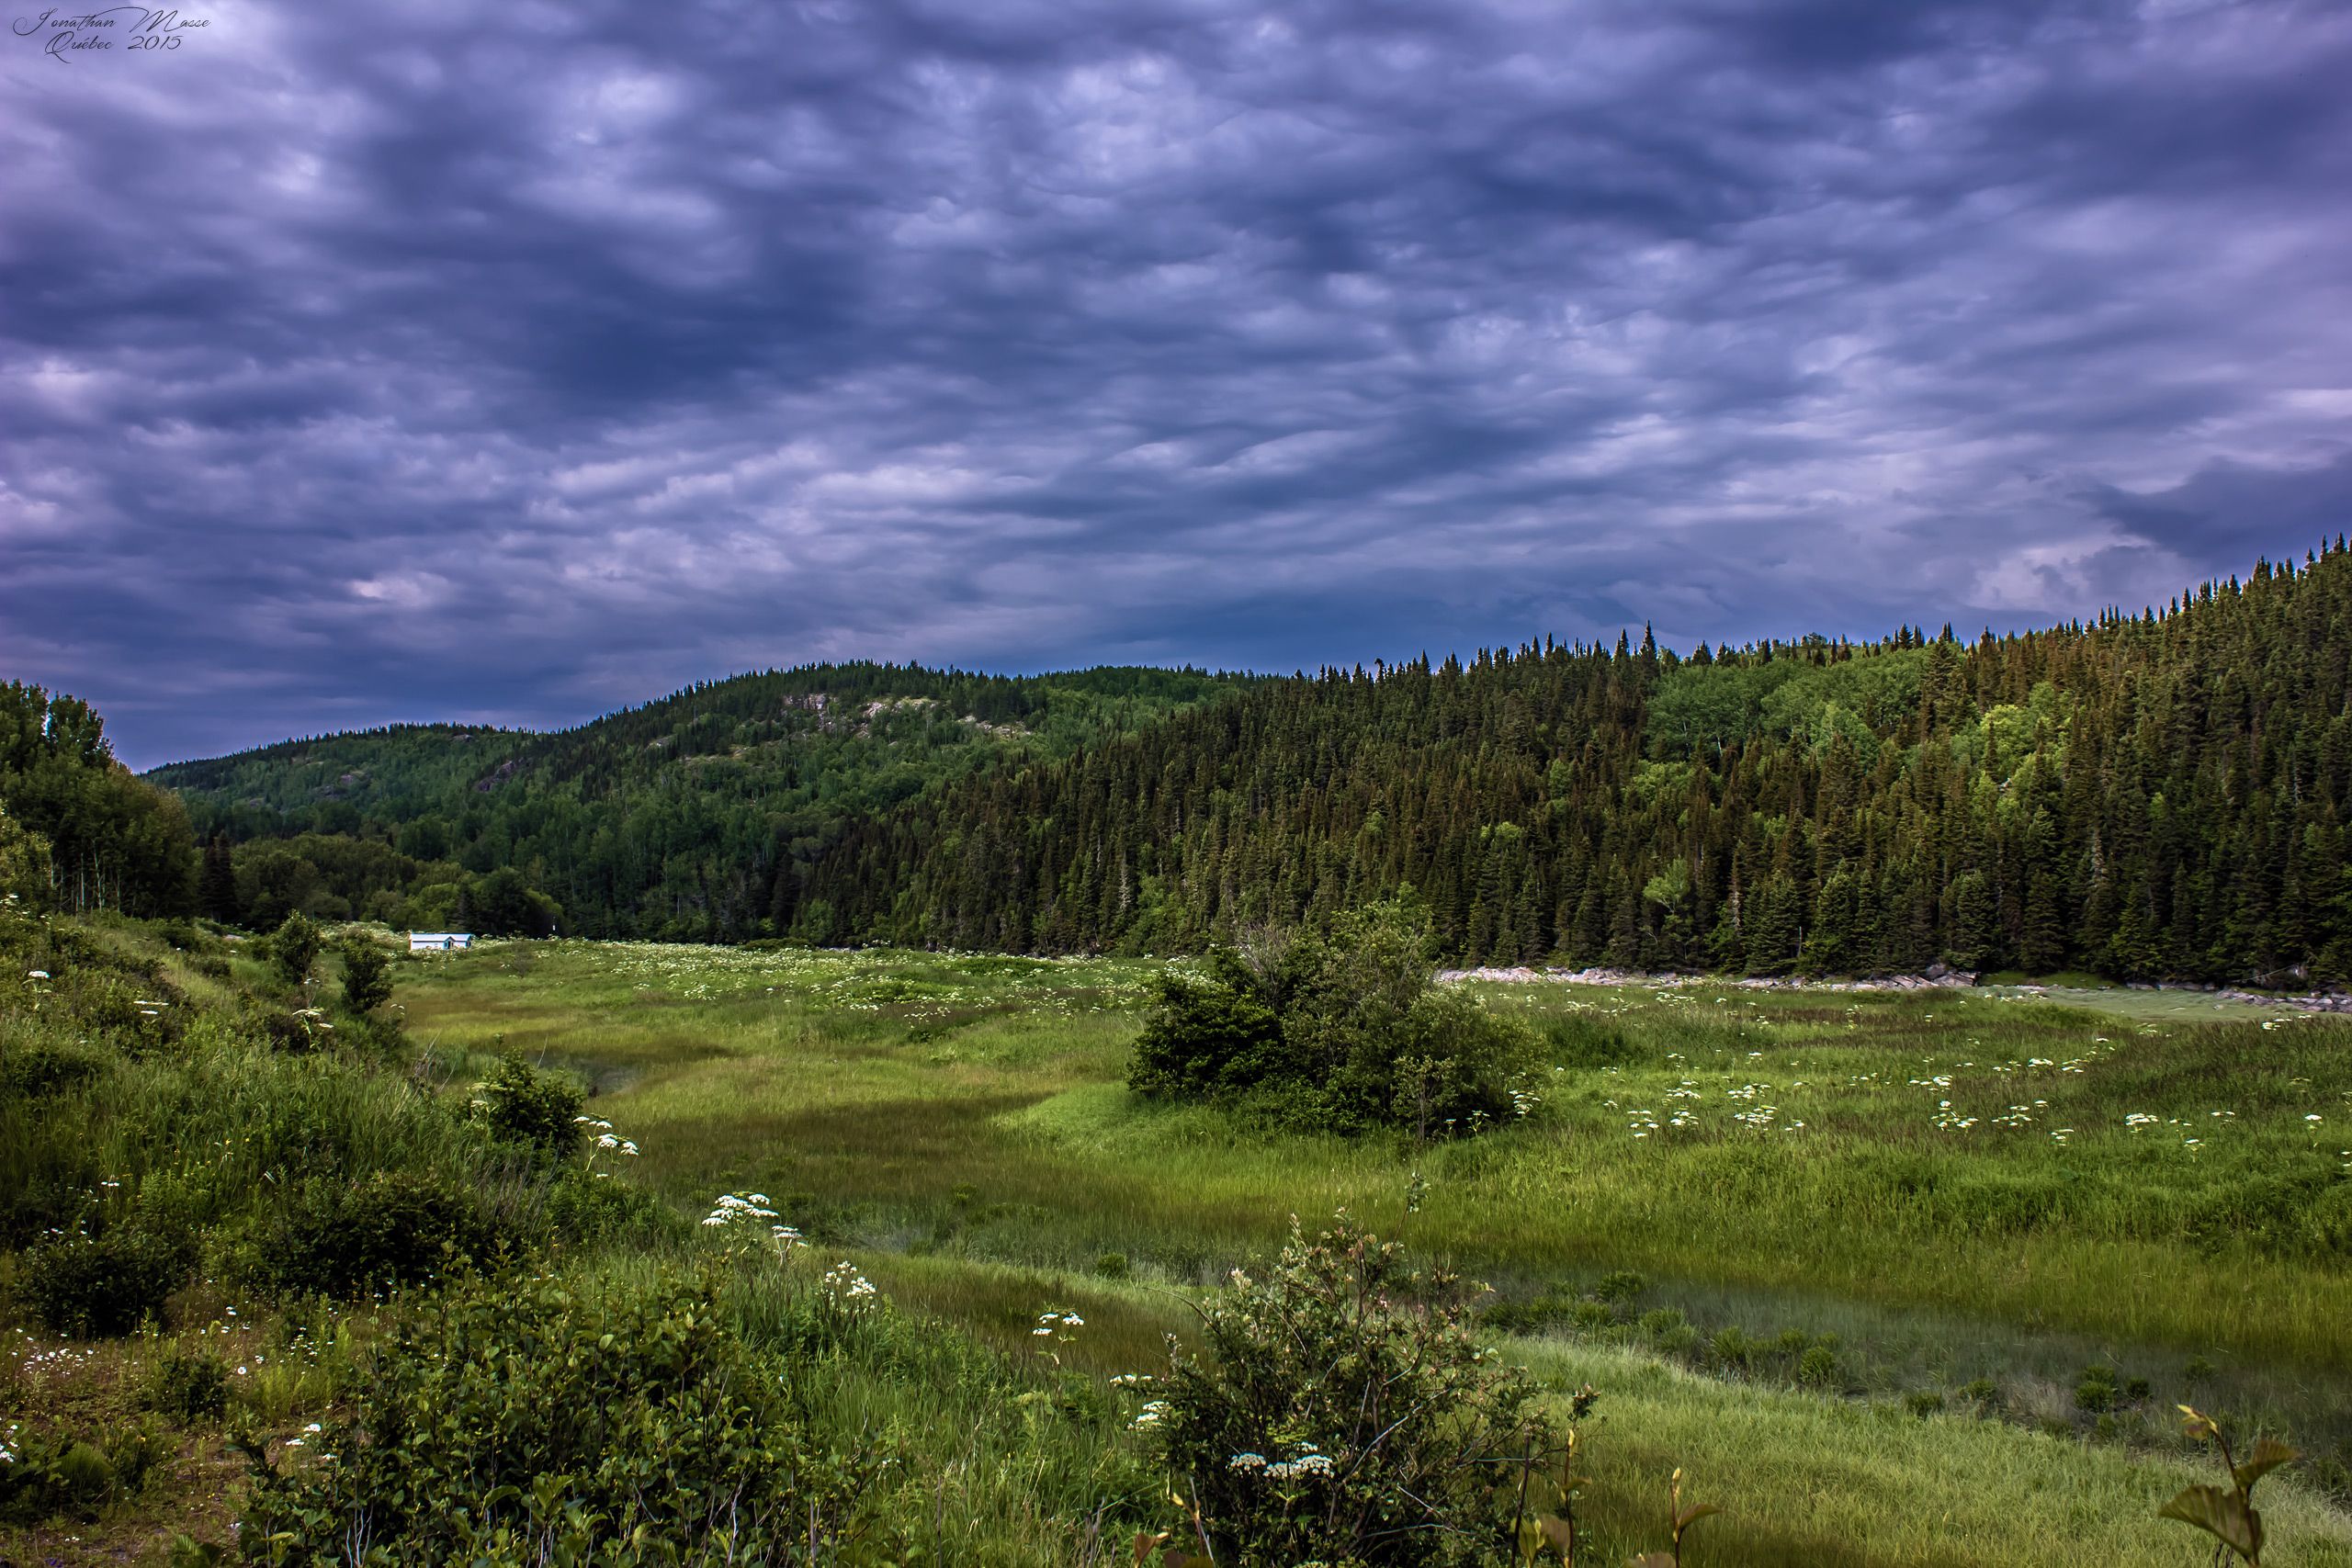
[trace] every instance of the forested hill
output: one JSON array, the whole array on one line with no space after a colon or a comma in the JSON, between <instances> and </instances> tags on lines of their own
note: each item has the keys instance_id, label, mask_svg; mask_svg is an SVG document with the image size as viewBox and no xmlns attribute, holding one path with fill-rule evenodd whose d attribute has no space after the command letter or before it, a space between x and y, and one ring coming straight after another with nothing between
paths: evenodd
<instances>
[{"instance_id":1,"label":"forested hill","mask_svg":"<svg viewBox=\"0 0 2352 1568\"><path fill-rule=\"evenodd\" d=\"M439 725L401 727L287 742L220 759L169 765L146 776L184 798L198 838L235 840L234 874L206 876L208 913L266 926L295 908L323 916L368 915L395 920L529 923L521 888L551 897L566 929L587 934L736 941L769 932L779 874L822 851L849 823L888 811L1004 757L1048 761L1248 685L1253 679L1158 669L1110 668L1033 677L1007 677L863 662L752 674L707 684L561 732L543 733ZM494 909L472 908L479 880L495 874Z\"/></svg>"},{"instance_id":2,"label":"forested hill","mask_svg":"<svg viewBox=\"0 0 2352 1568\"><path fill-rule=\"evenodd\" d=\"M1810 642L1679 657L1654 647L1532 647L1432 668L1426 661L1272 682L1052 763L990 769L922 806L857 825L778 901L777 914L808 935L1017 949L1185 948L1241 923L1293 920L1411 886L1429 902L1450 953L1469 960L1566 960L1772 971L1909 971L1943 958L1970 968L2094 968L2126 977L2344 977L2352 967L2343 829L2352 782L2352 562L2340 540L2321 557L2199 590L2164 612L1970 643L1904 630L1883 643Z\"/></svg>"}]
</instances>

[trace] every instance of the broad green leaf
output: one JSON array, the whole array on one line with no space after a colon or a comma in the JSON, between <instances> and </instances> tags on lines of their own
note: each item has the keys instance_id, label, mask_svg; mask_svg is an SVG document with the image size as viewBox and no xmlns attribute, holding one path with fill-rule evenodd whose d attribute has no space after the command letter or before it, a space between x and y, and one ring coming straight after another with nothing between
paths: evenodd
<instances>
[{"instance_id":1,"label":"broad green leaf","mask_svg":"<svg viewBox=\"0 0 2352 1568\"><path fill-rule=\"evenodd\" d=\"M2250 1494L2255 1483L2271 1470L2293 1461L2299 1455L2296 1450L2277 1439L2266 1437L2259 1440L2249 1459L2235 1468L2234 1478L2240 1489Z\"/></svg>"},{"instance_id":2,"label":"broad green leaf","mask_svg":"<svg viewBox=\"0 0 2352 1568\"><path fill-rule=\"evenodd\" d=\"M2247 1507L2236 1493L2208 1484L2188 1487L2159 1510L2159 1517L2177 1519L2210 1533L2251 1563L2258 1559L2263 1538L2258 1514Z\"/></svg>"},{"instance_id":3,"label":"broad green leaf","mask_svg":"<svg viewBox=\"0 0 2352 1568\"><path fill-rule=\"evenodd\" d=\"M1674 1528L1679 1534L1701 1518L1718 1514L1723 1511L1718 1506L1708 1504L1695 1504L1679 1512L1674 1518Z\"/></svg>"}]
</instances>

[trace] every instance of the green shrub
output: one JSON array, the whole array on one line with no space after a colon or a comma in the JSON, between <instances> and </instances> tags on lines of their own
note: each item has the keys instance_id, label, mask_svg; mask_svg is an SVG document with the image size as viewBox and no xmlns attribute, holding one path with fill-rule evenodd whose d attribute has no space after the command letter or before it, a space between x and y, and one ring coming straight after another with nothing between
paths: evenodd
<instances>
[{"instance_id":1,"label":"green shrub","mask_svg":"<svg viewBox=\"0 0 2352 1568\"><path fill-rule=\"evenodd\" d=\"M345 1297L397 1285L424 1282L462 1264L489 1258L501 1240L472 1193L430 1172L381 1171L353 1183L326 1178L306 1182L279 1216L263 1249L261 1267L266 1283L281 1293L309 1293Z\"/></svg>"},{"instance_id":2,"label":"green shrub","mask_svg":"<svg viewBox=\"0 0 2352 1568\"><path fill-rule=\"evenodd\" d=\"M1631 1303L1646 1288L1645 1278L1636 1270L1620 1269L1604 1276L1589 1292L1593 1300L1612 1304Z\"/></svg>"},{"instance_id":3,"label":"green shrub","mask_svg":"<svg viewBox=\"0 0 2352 1568\"><path fill-rule=\"evenodd\" d=\"M293 986L306 985L322 945L322 936L317 925L298 911L289 913L268 939L268 956L278 976Z\"/></svg>"},{"instance_id":4,"label":"green shrub","mask_svg":"<svg viewBox=\"0 0 2352 1568\"><path fill-rule=\"evenodd\" d=\"M1408 1273L1398 1252L1342 1221L1310 1244L1296 1232L1262 1281L1238 1272L1206 1314L1204 1359L1175 1354L1162 1399L1145 1408L1145 1422L1183 1494L1220 1562L1288 1564L1315 1560L1379 1565L1487 1562L1507 1538L1513 1500L1496 1492L1505 1463L1546 1442L1524 1373L1499 1366L1468 1333L1465 1292L1451 1276Z\"/></svg>"},{"instance_id":5,"label":"green shrub","mask_svg":"<svg viewBox=\"0 0 2352 1568\"><path fill-rule=\"evenodd\" d=\"M275 1050L292 1055L301 1055L323 1049L334 1040L333 1027L316 1009L306 1008L291 1012L263 1009L253 1014L252 1027Z\"/></svg>"},{"instance_id":6,"label":"green shrub","mask_svg":"<svg viewBox=\"0 0 2352 1568\"><path fill-rule=\"evenodd\" d=\"M567 1075L537 1069L511 1057L502 1063L496 1076L479 1087L477 1101L490 1127L500 1137L529 1145L546 1155L560 1156L575 1152L583 1139L580 1119L586 1098L582 1088Z\"/></svg>"},{"instance_id":7,"label":"green shrub","mask_svg":"<svg viewBox=\"0 0 2352 1568\"><path fill-rule=\"evenodd\" d=\"M1131 1269L1128 1256L1122 1252L1106 1252L1100 1255L1095 1261L1094 1269L1099 1276L1109 1279L1122 1280L1130 1277Z\"/></svg>"},{"instance_id":8,"label":"green shrub","mask_svg":"<svg viewBox=\"0 0 2352 1568\"><path fill-rule=\"evenodd\" d=\"M1231 950L1220 950L1208 955L1205 975L1195 976L1170 969L1158 977L1156 1004L1138 1036L1128 1082L1137 1093L1175 1098L1201 1098L1245 1090L1284 1073L1280 1014L1263 998L1259 980Z\"/></svg>"},{"instance_id":9,"label":"green shrub","mask_svg":"<svg viewBox=\"0 0 2352 1568\"><path fill-rule=\"evenodd\" d=\"M684 1225L679 1216L650 1190L576 1168L567 1168L547 1190L545 1213L548 1229L568 1241L588 1247L652 1239Z\"/></svg>"},{"instance_id":10,"label":"green shrub","mask_svg":"<svg viewBox=\"0 0 2352 1568\"><path fill-rule=\"evenodd\" d=\"M1129 1083L1140 1094L1175 1098L1238 1100L1284 1124L1350 1134L1385 1125L1409 1128L1421 1138L1469 1134L1532 1109L1535 1098L1521 1087L1535 1057L1535 1038L1522 1024L1488 1013L1469 993L1433 986L1427 913L1392 901L1342 913L1322 932L1309 932L1265 946L1250 959L1231 950L1212 953L1203 973L1168 972L1137 1041Z\"/></svg>"},{"instance_id":11,"label":"green shrub","mask_svg":"<svg viewBox=\"0 0 2352 1568\"><path fill-rule=\"evenodd\" d=\"M85 1337L112 1337L129 1333L150 1316L159 1314L167 1297L184 1282L193 1264L196 1251L193 1237L132 1223L113 1226L97 1235L80 1233L45 1238L26 1253L21 1299L36 1319L55 1333Z\"/></svg>"},{"instance_id":12,"label":"green shrub","mask_svg":"<svg viewBox=\"0 0 2352 1568\"><path fill-rule=\"evenodd\" d=\"M364 936L352 936L340 944L343 962L343 994L345 1007L355 1014L365 1015L390 1000L392 991L389 958L381 946Z\"/></svg>"},{"instance_id":13,"label":"green shrub","mask_svg":"<svg viewBox=\"0 0 2352 1568\"><path fill-rule=\"evenodd\" d=\"M0 1465L0 1520L35 1524L60 1516L92 1520L108 1505L138 1493L166 1451L153 1426L136 1424L119 1432L85 1438L62 1431L22 1437L12 1428L0 1441L0 1450L10 1454L9 1461Z\"/></svg>"},{"instance_id":14,"label":"green shrub","mask_svg":"<svg viewBox=\"0 0 2352 1568\"><path fill-rule=\"evenodd\" d=\"M40 1043L15 1045L0 1055L0 1100L40 1100L72 1092L102 1077L107 1066L106 1058L91 1051Z\"/></svg>"},{"instance_id":15,"label":"green shrub","mask_svg":"<svg viewBox=\"0 0 2352 1568\"><path fill-rule=\"evenodd\" d=\"M2144 1398L2150 1389L2144 1379L2124 1380L2114 1367L2100 1364L2086 1368L2079 1376L2074 1397L2076 1407L2089 1413L2103 1414Z\"/></svg>"},{"instance_id":16,"label":"green shrub","mask_svg":"<svg viewBox=\"0 0 2352 1568\"><path fill-rule=\"evenodd\" d=\"M608 1300L577 1297L553 1283L479 1285L450 1292L375 1347L355 1399L291 1458L273 1461L258 1450L241 1538L251 1560L306 1563L344 1562L350 1540L366 1539L368 1562L387 1565L569 1562L620 1564L838 1562L856 1531L854 1465L813 1448L790 1417L782 1364L746 1348L707 1287L671 1279Z\"/></svg>"},{"instance_id":17,"label":"green shrub","mask_svg":"<svg viewBox=\"0 0 2352 1568\"><path fill-rule=\"evenodd\" d=\"M176 1346L166 1348L151 1370L144 1396L149 1407L185 1423L221 1417L228 1403L228 1368L222 1358L207 1350L187 1351Z\"/></svg>"},{"instance_id":18,"label":"green shrub","mask_svg":"<svg viewBox=\"0 0 2352 1568\"><path fill-rule=\"evenodd\" d=\"M1797 1359L1795 1371L1798 1382L1807 1388L1825 1389L1833 1388L1841 1382L1842 1371L1835 1349L1828 1346L1816 1344L1804 1349Z\"/></svg>"}]
</instances>

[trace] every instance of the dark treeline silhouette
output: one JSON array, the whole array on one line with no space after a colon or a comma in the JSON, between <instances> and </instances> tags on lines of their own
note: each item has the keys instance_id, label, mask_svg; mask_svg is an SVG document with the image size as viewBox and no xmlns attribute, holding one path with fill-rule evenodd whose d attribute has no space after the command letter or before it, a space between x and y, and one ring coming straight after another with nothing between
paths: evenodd
<instances>
[{"instance_id":1,"label":"dark treeline silhouette","mask_svg":"<svg viewBox=\"0 0 2352 1568\"><path fill-rule=\"evenodd\" d=\"M2319 556L2198 589L2164 611L1969 642L1905 627L1880 643L1811 640L1677 657L1653 645L1553 645L1267 682L1049 763L1001 766L954 782L918 807L855 823L831 849L779 879L771 916L803 937L1050 951L1188 949L1245 926L1307 920L1410 886L1430 905L1443 951L1466 961L1569 960L1769 972L1909 972L1942 959L1971 969L2084 967L2123 977L2337 979L2352 969L2342 849L2352 765L2352 564L2340 539Z\"/></svg>"}]
</instances>

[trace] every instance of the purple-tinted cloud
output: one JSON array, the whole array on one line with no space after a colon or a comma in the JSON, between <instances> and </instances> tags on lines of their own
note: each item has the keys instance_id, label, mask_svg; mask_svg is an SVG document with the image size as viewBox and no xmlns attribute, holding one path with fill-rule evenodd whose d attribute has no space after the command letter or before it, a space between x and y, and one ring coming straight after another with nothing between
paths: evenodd
<instances>
[{"instance_id":1,"label":"purple-tinted cloud","mask_svg":"<svg viewBox=\"0 0 2352 1568\"><path fill-rule=\"evenodd\" d=\"M831 657L914 658L1016 669L1125 660L1287 668L1654 622L1669 642L1887 629L1895 620L2018 625L2144 603L2343 529L2352 495L2351 13L2290 4L1627 4L1593 7L940 4L302 7L234 0L174 52L53 61L25 37L0 48L0 670L91 696L137 763L393 717L560 722L727 671Z\"/></svg>"}]
</instances>

